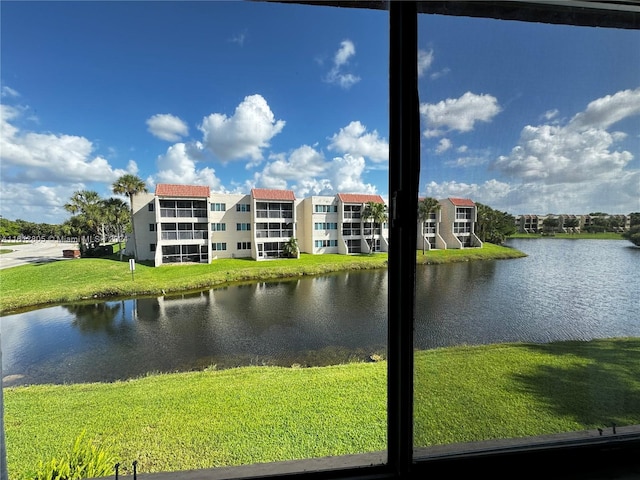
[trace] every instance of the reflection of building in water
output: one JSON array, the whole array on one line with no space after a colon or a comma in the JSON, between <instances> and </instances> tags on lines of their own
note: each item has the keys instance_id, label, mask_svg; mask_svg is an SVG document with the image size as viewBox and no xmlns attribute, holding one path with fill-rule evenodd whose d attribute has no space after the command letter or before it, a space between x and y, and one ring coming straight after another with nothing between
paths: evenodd
<instances>
[{"instance_id":1,"label":"reflection of building in water","mask_svg":"<svg viewBox=\"0 0 640 480\"><path fill-rule=\"evenodd\" d=\"M177 315L184 315L184 310L198 306L207 306L215 304L214 290L210 289L208 290L175 295L167 295L155 298L143 298L135 299L135 309L137 320L159 322Z\"/></svg>"}]
</instances>

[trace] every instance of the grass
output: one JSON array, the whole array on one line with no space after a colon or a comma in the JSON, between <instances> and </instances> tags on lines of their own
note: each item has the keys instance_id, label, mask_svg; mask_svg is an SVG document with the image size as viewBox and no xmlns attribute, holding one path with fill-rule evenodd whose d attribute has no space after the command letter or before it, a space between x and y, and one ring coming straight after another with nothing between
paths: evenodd
<instances>
[{"instance_id":1,"label":"grass","mask_svg":"<svg viewBox=\"0 0 640 480\"><path fill-rule=\"evenodd\" d=\"M478 260L505 259L521 258L527 255L522 252L512 248L496 245L488 243L484 243L482 248L475 248L452 250L436 250L428 251L423 255L421 250L417 252L417 260L418 264L436 264L458 262L464 262Z\"/></svg>"},{"instance_id":2,"label":"grass","mask_svg":"<svg viewBox=\"0 0 640 480\"><path fill-rule=\"evenodd\" d=\"M0 270L0 314L15 312L22 309L97 298L117 298L137 296L156 296L168 293L191 291L242 282L311 275L358 269L381 269L387 267L387 254L370 255L316 255L302 254L299 260L286 259L257 262L251 259L220 259L208 264L175 265L156 267L144 263L138 263L132 279L127 257L121 263L116 255L106 258L87 258L58 261L35 265L27 265ZM481 249L450 250L428 252L424 257L421 251L417 253L417 262L422 263L436 263L448 261L465 261L473 259L503 258L525 255L515 249L488 244Z\"/></svg>"},{"instance_id":3,"label":"grass","mask_svg":"<svg viewBox=\"0 0 640 480\"><path fill-rule=\"evenodd\" d=\"M88 438L98 444L109 444L124 467L135 459L141 472L181 470L377 451L386 449L386 361L308 368L247 367L228 370L156 375L109 384L48 385L5 388L4 397L9 472L11 480L29 478L38 461L61 455L84 429ZM562 342L550 344L512 344L453 347L415 353L415 446L423 446L574 431L640 423L640 339L612 339L587 342Z\"/></svg>"},{"instance_id":4,"label":"grass","mask_svg":"<svg viewBox=\"0 0 640 480\"><path fill-rule=\"evenodd\" d=\"M518 238L535 239L539 238L552 239L590 239L613 240L625 240L620 233L607 232L597 233L590 233L586 232L584 233L555 233L553 236L549 235L536 234L518 233L509 236L509 238Z\"/></svg>"}]
</instances>

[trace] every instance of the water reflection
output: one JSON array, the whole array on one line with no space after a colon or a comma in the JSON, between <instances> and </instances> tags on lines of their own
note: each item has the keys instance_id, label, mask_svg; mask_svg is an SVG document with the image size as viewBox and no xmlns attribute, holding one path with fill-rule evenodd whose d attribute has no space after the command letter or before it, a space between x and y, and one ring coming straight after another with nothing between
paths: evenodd
<instances>
[{"instance_id":1,"label":"water reflection","mask_svg":"<svg viewBox=\"0 0 640 480\"><path fill-rule=\"evenodd\" d=\"M108 333L115 333L116 327L114 325L119 312L124 312L124 302L121 304L101 303L89 304L80 304L63 306L71 315L73 319L72 325L77 328L82 332L91 333L91 332L104 331Z\"/></svg>"},{"instance_id":2,"label":"water reflection","mask_svg":"<svg viewBox=\"0 0 640 480\"><path fill-rule=\"evenodd\" d=\"M243 365L322 365L365 359L374 354L385 354L387 327L387 271L359 271L283 281L263 282L157 298L143 298L114 302L98 302L54 307L1 318L4 374L14 383L109 381L139 376L152 372L182 371L216 365L219 369ZM524 259L425 266L417 267L415 345L419 350L451 345L524 341L533 342L640 335L640 280L637 276L640 249L628 249L623 241L547 241L522 241L514 245L530 255Z\"/></svg>"}]
</instances>

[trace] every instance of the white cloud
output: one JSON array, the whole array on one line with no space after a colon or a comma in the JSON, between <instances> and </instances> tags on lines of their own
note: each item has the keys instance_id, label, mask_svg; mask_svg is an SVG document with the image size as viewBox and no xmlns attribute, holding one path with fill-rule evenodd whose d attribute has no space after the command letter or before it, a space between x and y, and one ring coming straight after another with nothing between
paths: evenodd
<instances>
[{"instance_id":1,"label":"white cloud","mask_svg":"<svg viewBox=\"0 0 640 480\"><path fill-rule=\"evenodd\" d=\"M235 43L239 45L239 46L243 46L245 41L247 37L247 35L246 31L244 31L240 33L231 37L229 40L231 43Z\"/></svg>"},{"instance_id":2,"label":"white cloud","mask_svg":"<svg viewBox=\"0 0 640 480\"><path fill-rule=\"evenodd\" d=\"M365 167L365 159L361 156L354 156L346 154L342 157L338 157L334 158L331 166L333 181L333 185L336 193L344 192L363 193L376 193L377 190L375 186L364 182L362 178Z\"/></svg>"},{"instance_id":3,"label":"white cloud","mask_svg":"<svg viewBox=\"0 0 640 480\"><path fill-rule=\"evenodd\" d=\"M282 130L285 125L283 120L276 120L274 115L266 101L261 95L257 94L247 97L238 105L233 116L228 118L225 114L215 113L205 117L199 129L203 132L203 140L205 147L209 150L220 160L224 162L237 159L249 159L255 162L263 159L262 149L269 147L269 141Z\"/></svg>"},{"instance_id":4,"label":"white cloud","mask_svg":"<svg viewBox=\"0 0 640 480\"><path fill-rule=\"evenodd\" d=\"M303 145L288 155L280 154L272 156L261 172L257 172L252 179L245 184L245 190L256 186L268 188L293 190L299 199L311 195L334 195L339 192L376 193L376 187L363 181L363 176L366 164L364 157L347 154L327 160L322 153L307 145Z\"/></svg>"},{"instance_id":5,"label":"white cloud","mask_svg":"<svg viewBox=\"0 0 640 480\"><path fill-rule=\"evenodd\" d=\"M18 97L20 96L19 92L7 86L2 86L2 88L0 96L3 97Z\"/></svg>"},{"instance_id":6,"label":"white cloud","mask_svg":"<svg viewBox=\"0 0 640 480\"><path fill-rule=\"evenodd\" d=\"M192 144L176 143L168 148L167 152L157 158L157 162L158 172L149 179L151 184L164 183L202 185L208 185L215 191L222 191L223 189L220 181L215 174L215 169L208 167L197 169L197 163L202 154L203 145L199 143Z\"/></svg>"},{"instance_id":7,"label":"white cloud","mask_svg":"<svg viewBox=\"0 0 640 480\"><path fill-rule=\"evenodd\" d=\"M23 134L9 122L19 115L18 109L3 105L0 111L1 126L0 153L3 180L14 182L54 182L65 185L81 182L91 182L110 183L128 171L113 168L106 159L100 156L93 156L93 143L86 138L72 135L28 132Z\"/></svg>"},{"instance_id":8,"label":"white cloud","mask_svg":"<svg viewBox=\"0 0 640 480\"><path fill-rule=\"evenodd\" d=\"M598 129L606 129L615 123L625 118L640 114L640 88L639 89L619 91L613 95L609 95L595 100L589 103L586 110L577 114L569 123L568 128L581 131L593 128Z\"/></svg>"},{"instance_id":9,"label":"white cloud","mask_svg":"<svg viewBox=\"0 0 640 480\"><path fill-rule=\"evenodd\" d=\"M609 132L605 130L617 122L640 114L640 91L625 90L596 100L590 103L583 112L578 113L565 125L552 125L526 126L522 131L518 142L509 155L499 157L492 165L493 169L513 179L513 184L493 179L478 185L454 182L430 183L426 188L428 195L440 198L451 196L463 196L513 214L534 213L569 213L578 214L596 211L627 214L634 211L640 211L640 170L629 168L633 153L616 148L616 143L628 137L624 132ZM554 120L558 114L551 110L547 120Z\"/></svg>"},{"instance_id":10,"label":"white cloud","mask_svg":"<svg viewBox=\"0 0 640 480\"><path fill-rule=\"evenodd\" d=\"M345 71L350 59L354 56L356 52L354 43L349 39L342 41L340 47L334 57L333 66L326 76L325 81L329 83L336 84L345 89L349 88L360 81L360 77Z\"/></svg>"},{"instance_id":11,"label":"white cloud","mask_svg":"<svg viewBox=\"0 0 640 480\"><path fill-rule=\"evenodd\" d=\"M435 104L429 104L425 103L420 105L420 112L426 124L425 137L439 136L451 131L467 132L473 130L477 121L490 122L501 110L496 98L488 94L476 94L467 92L459 98L455 99L450 98Z\"/></svg>"},{"instance_id":12,"label":"white cloud","mask_svg":"<svg viewBox=\"0 0 640 480\"><path fill-rule=\"evenodd\" d=\"M367 128L358 121L354 121L329 138L330 142L328 149L337 151L341 153L348 153L355 156L361 156L370 158L373 162L387 162L389 157L389 146L386 139L380 138L377 130L367 133Z\"/></svg>"},{"instance_id":13,"label":"white cloud","mask_svg":"<svg viewBox=\"0 0 640 480\"><path fill-rule=\"evenodd\" d=\"M554 109L548 111L543 114L543 118L547 121L549 121L557 117L559 113L559 111L558 109Z\"/></svg>"},{"instance_id":14,"label":"white cloud","mask_svg":"<svg viewBox=\"0 0 640 480\"><path fill-rule=\"evenodd\" d=\"M449 139L445 138L442 138L439 142L438 146L436 148L436 153L439 154L443 153L448 150L452 147L452 143Z\"/></svg>"},{"instance_id":15,"label":"white cloud","mask_svg":"<svg viewBox=\"0 0 640 480\"><path fill-rule=\"evenodd\" d=\"M546 184L597 183L621 176L625 168L634 157L632 153L615 149L615 144L627 136L621 132L607 132L606 128L623 119L640 113L640 89L633 91L627 90L595 100L588 105L586 111L578 113L566 126L553 125L527 126L522 130L518 143L507 156L501 156L494 162L493 167L505 175L529 182L542 182ZM640 186L636 186L639 195Z\"/></svg>"},{"instance_id":16,"label":"white cloud","mask_svg":"<svg viewBox=\"0 0 640 480\"><path fill-rule=\"evenodd\" d=\"M0 213L3 217L11 219L20 219L42 223L60 224L64 218L68 218L69 214L62 206L69 200L71 192L86 189L85 184L77 184L50 186L41 185L35 187L31 184L25 183L13 183L1 182L0 187L0 195L3 199L0 203Z\"/></svg>"},{"instance_id":17,"label":"white cloud","mask_svg":"<svg viewBox=\"0 0 640 480\"><path fill-rule=\"evenodd\" d=\"M178 117L170 114L155 114L146 121L148 127L148 131L158 138L172 142L177 142L183 137L188 135L188 125Z\"/></svg>"},{"instance_id":18,"label":"white cloud","mask_svg":"<svg viewBox=\"0 0 640 480\"><path fill-rule=\"evenodd\" d=\"M433 80L436 80L442 77L448 75L446 74L450 73L450 69L449 68L445 68L437 72L433 72L429 77Z\"/></svg>"},{"instance_id":19,"label":"white cloud","mask_svg":"<svg viewBox=\"0 0 640 480\"><path fill-rule=\"evenodd\" d=\"M418 49L418 62L417 66L418 70L418 76L422 77L426 71L430 68L434 58L433 50L425 51L427 50Z\"/></svg>"}]
</instances>

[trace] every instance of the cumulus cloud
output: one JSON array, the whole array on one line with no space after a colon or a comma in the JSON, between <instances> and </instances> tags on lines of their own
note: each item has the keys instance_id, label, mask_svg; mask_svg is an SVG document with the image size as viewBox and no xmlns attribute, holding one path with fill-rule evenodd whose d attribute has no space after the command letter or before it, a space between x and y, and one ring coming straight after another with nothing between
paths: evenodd
<instances>
[{"instance_id":1,"label":"cumulus cloud","mask_svg":"<svg viewBox=\"0 0 640 480\"><path fill-rule=\"evenodd\" d=\"M220 160L224 162L239 159L249 159L255 162L263 159L262 150L270 146L269 141L276 135L281 132L285 125L285 121L276 119L265 99L259 94L248 96L237 106L233 116L229 117L220 113L214 113L204 118L199 128L203 134L204 146Z\"/></svg>"},{"instance_id":2,"label":"cumulus cloud","mask_svg":"<svg viewBox=\"0 0 640 480\"><path fill-rule=\"evenodd\" d=\"M183 137L188 135L188 125L178 117L170 114L155 114L146 121L148 127L148 131L158 138L172 142L177 142Z\"/></svg>"},{"instance_id":3,"label":"cumulus cloud","mask_svg":"<svg viewBox=\"0 0 640 480\"><path fill-rule=\"evenodd\" d=\"M609 132L605 129L623 119L640 113L640 89L633 91L627 90L595 100L588 105L585 111L576 114L570 122L564 126L554 125L525 126L520 135L520 139L509 155L501 156L494 162L493 167L505 175L529 182L542 182L546 184L561 184L605 181L619 176L633 158L632 152L615 150L616 143L625 138L626 134L619 132Z\"/></svg>"},{"instance_id":4,"label":"cumulus cloud","mask_svg":"<svg viewBox=\"0 0 640 480\"><path fill-rule=\"evenodd\" d=\"M459 98L455 99L450 98L435 104L424 103L420 105L420 112L426 125L426 129L423 133L428 138L442 135L450 131L467 132L473 130L477 122L489 122L502 110L496 98L488 94L476 94L467 92Z\"/></svg>"},{"instance_id":5,"label":"cumulus cloud","mask_svg":"<svg viewBox=\"0 0 640 480\"><path fill-rule=\"evenodd\" d=\"M50 223L55 224L60 223L61 219L69 215L62 206L69 200L70 192L86 189L85 185L81 183L52 186L39 185L35 187L31 184L23 183L13 183L1 182L0 187L0 195L3 199L0 203L0 215L6 218L14 219L18 218L27 219L33 219L39 223Z\"/></svg>"},{"instance_id":6,"label":"cumulus cloud","mask_svg":"<svg viewBox=\"0 0 640 480\"><path fill-rule=\"evenodd\" d=\"M353 121L330 138L329 150L334 150L341 153L348 153L354 156L361 156L369 158L375 162L387 162L389 157L389 146L386 139L380 137L376 129L367 133L367 127L358 121Z\"/></svg>"},{"instance_id":7,"label":"cumulus cloud","mask_svg":"<svg viewBox=\"0 0 640 480\"><path fill-rule=\"evenodd\" d=\"M625 90L595 100L589 103L585 111L579 113L573 117L568 126L569 129L579 130L596 129L605 129L625 118L640 114L640 88L633 90Z\"/></svg>"},{"instance_id":8,"label":"cumulus cloud","mask_svg":"<svg viewBox=\"0 0 640 480\"><path fill-rule=\"evenodd\" d=\"M207 167L198 169L197 164L202 155L203 145L200 143L189 144L181 143L176 143L168 148L166 153L157 157L157 162L158 172L149 179L150 184L164 183L202 185L208 185L215 191L222 191L223 189L220 181L217 177L213 168Z\"/></svg>"},{"instance_id":9,"label":"cumulus cloud","mask_svg":"<svg viewBox=\"0 0 640 480\"><path fill-rule=\"evenodd\" d=\"M442 138L439 142L438 146L436 148L436 154L440 154L448 150L452 147L452 141L446 138Z\"/></svg>"},{"instance_id":10,"label":"cumulus cloud","mask_svg":"<svg viewBox=\"0 0 640 480\"><path fill-rule=\"evenodd\" d=\"M312 195L333 195L342 192L375 193L376 187L363 181L366 164L364 157L347 154L327 160L323 153L307 145L303 145L287 155L283 154L272 155L270 159L261 172L256 172L252 180L246 183L245 190L256 186L265 188L284 189L291 189L300 198Z\"/></svg>"},{"instance_id":11,"label":"cumulus cloud","mask_svg":"<svg viewBox=\"0 0 640 480\"><path fill-rule=\"evenodd\" d=\"M91 182L110 183L128 171L113 168L105 158L93 155L93 143L86 138L72 135L28 132L22 133L10 122L19 116L19 110L3 104L0 108L1 133L0 144L0 157L4 181L19 182L54 182L65 185L81 182Z\"/></svg>"},{"instance_id":12,"label":"cumulus cloud","mask_svg":"<svg viewBox=\"0 0 640 480\"><path fill-rule=\"evenodd\" d=\"M338 50L335 54L333 61L333 66L326 76L325 81L329 83L336 84L345 89L349 88L360 81L360 77L346 71L350 60L356 53L355 46L351 40L347 39L342 41Z\"/></svg>"},{"instance_id":13,"label":"cumulus cloud","mask_svg":"<svg viewBox=\"0 0 640 480\"><path fill-rule=\"evenodd\" d=\"M497 209L516 213L583 213L591 211L605 211L611 213L627 213L640 210L640 169L629 168L634 154L617 147L617 143L628 137L625 133L606 130L618 122L640 114L640 94L638 89L622 91L591 101L585 109L563 125L558 124L528 125L523 128L517 144L508 155L498 157L492 164L492 169L511 179L511 184L495 179L480 183L443 182L439 183L431 182L426 187L426 194L439 198L454 196L468 197ZM551 109L545 117L549 121L556 121L558 112ZM464 159L457 159L456 165Z\"/></svg>"}]
</instances>

